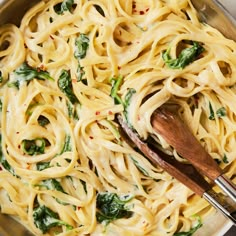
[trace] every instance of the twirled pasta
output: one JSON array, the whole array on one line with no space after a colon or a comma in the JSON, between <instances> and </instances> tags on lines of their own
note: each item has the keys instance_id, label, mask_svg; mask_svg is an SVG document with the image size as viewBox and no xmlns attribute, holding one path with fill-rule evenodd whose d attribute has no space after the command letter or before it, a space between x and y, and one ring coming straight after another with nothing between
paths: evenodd
<instances>
[{"instance_id":1,"label":"twirled pasta","mask_svg":"<svg viewBox=\"0 0 236 236\"><path fill-rule=\"evenodd\" d=\"M2 149L0 170L0 200L1 212L11 215L36 235L86 235L153 235L158 236L173 235L177 232L188 231L194 227L195 214L203 220L216 212L206 202L170 176L158 166L154 166L141 154L128 145L119 133L115 117L116 113L123 113L127 120L144 140L151 134L167 152L171 152L180 161L185 161L151 128L150 117L155 109L169 101L180 105L180 115L201 143L222 168L228 167L227 175L234 180L236 171L235 151L236 139L236 107L233 103L236 99L236 44L208 25L199 22L196 12L189 0L124 0L66 0L45 0L36 5L26 13L19 28L11 24L0 26L0 60L1 82L0 95L2 104L1 117L1 141ZM128 199L122 212L115 220L101 221L98 217L98 194L110 193ZM185 47L190 48L194 42L198 42L204 49L199 56L186 66L178 69L168 67L163 57L164 52L168 52L170 58L177 58ZM51 210L61 222L44 229L37 221L41 214L46 219ZM118 80L120 84L114 97L111 92ZM128 103L124 104L128 93L130 95Z\"/></svg>"}]
</instances>

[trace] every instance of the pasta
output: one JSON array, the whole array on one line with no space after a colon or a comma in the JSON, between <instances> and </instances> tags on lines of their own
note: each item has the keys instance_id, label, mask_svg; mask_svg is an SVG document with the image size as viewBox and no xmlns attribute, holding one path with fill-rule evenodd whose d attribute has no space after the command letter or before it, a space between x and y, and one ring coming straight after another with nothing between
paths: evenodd
<instances>
[{"instance_id":1,"label":"pasta","mask_svg":"<svg viewBox=\"0 0 236 236\"><path fill-rule=\"evenodd\" d=\"M23 18L20 27L9 24L0 27L1 130L0 183L0 202L1 212L10 215L20 222L35 235L145 235L162 236L197 230L208 216L215 214L215 210L206 202L157 166L153 166L145 157L126 142L120 133L115 117L120 112L126 120L144 140L151 135L167 152L172 154L180 161L185 161L152 129L150 118L154 110L169 101L180 105L179 114L200 142L222 168L227 167L227 176L235 181L236 165L235 153L236 137L236 85L236 43L224 37L220 32L206 24L201 23L197 17L196 11L189 0L64 0L45 0L30 9Z\"/></svg>"}]
</instances>

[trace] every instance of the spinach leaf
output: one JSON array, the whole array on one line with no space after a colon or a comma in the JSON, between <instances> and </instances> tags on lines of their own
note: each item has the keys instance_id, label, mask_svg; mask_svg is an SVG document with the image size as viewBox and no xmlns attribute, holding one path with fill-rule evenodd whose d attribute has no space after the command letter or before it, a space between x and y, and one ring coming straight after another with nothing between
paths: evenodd
<instances>
[{"instance_id":1,"label":"spinach leaf","mask_svg":"<svg viewBox=\"0 0 236 236\"><path fill-rule=\"evenodd\" d=\"M142 174L148 177L150 177L150 176L146 169L145 169L140 165L138 161L131 156L130 156L133 162L138 169L139 169Z\"/></svg>"},{"instance_id":2,"label":"spinach leaf","mask_svg":"<svg viewBox=\"0 0 236 236\"><path fill-rule=\"evenodd\" d=\"M50 162L38 162L37 164L36 162L36 167L38 171L41 171L51 167L50 164Z\"/></svg>"},{"instance_id":3,"label":"spinach leaf","mask_svg":"<svg viewBox=\"0 0 236 236\"><path fill-rule=\"evenodd\" d=\"M44 127L51 122L45 117L46 116L41 115L37 118L39 119L37 120L39 125L43 127Z\"/></svg>"},{"instance_id":4,"label":"spinach leaf","mask_svg":"<svg viewBox=\"0 0 236 236\"><path fill-rule=\"evenodd\" d=\"M80 59L86 58L84 57L86 56L89 45L89 40L88 36L84 34L80 34L79 37L76 38L75 43L75 50L74 54L75 58L79 60Z\"/></svg>"},{"instance_id":5,"label":"spinach leaf","mask_svg":"<svg viewBox=\"0 0 236 236\"><path fill-rule=\"evenodd\" d=\"M203 224L202 223L200 217L198 217L198 221L196 225L195 227L194 225L194 227L189 230L191 231L183 232L179 232L174 234L173 236L192 236L198 229L202 227Z\"/></svg>"},{"instance_id":6,"label":"spinach leaf","mask_svg":"<svg viewBox=\"0 0 236 236\"><path fill-rule=\"evenodd\" d=\"M42 181L43 182L42 186L44 186L49 190L56 190L63 193L67 193L63 190L63 188L60 183L60 182L55 179L49 179Z\"/></svg>"},{"instance_id":7,"label":"spinach leaf","mask_svg":"<svg viewBox=\"0 0 236 236\"><path fill-rule=\"evenodd\" d=\"M85 71L83 70L83 66L82 68L79 62L77 70L77 81L79 82L83 80L84 79Z\"/></svg>"},{"instance_id":8,"label":"spinach leaf","mask_svg":"<svg viewBox=\"0 0 236 236\"><path fill-rule=\"evenodd\" d=\"M215 116L213 108L210 102L209 103L209 108L210 114L208 118L211 120L215 120Z\"/></svg>"},{"instance_id":9,"label":"spinach leaf","mask_svg":"<svg viewBox=\"0 0 236 236\"><path fill-rule=\"evenodd\" d=\"M65 222L60 220L58 214L53 211L49 208L44 205L40 205L42 206L39 206L33 210L33 215L34 223L38 229L39 228L42 232L43 234L47 233L51 228L59 226L66 226L67 230L72 230L73 228L73 227Z\"/></svg>"},{"instance_id":10,"label":"spinach leaf","mask_svg":"<svg viewBox=\"0 0 236 236\"><path fill-rule=\"evenodd\" d=\"M8 84L9 87L17 87L15 88L19 89L21 83L26 82L28 82L34 79L43 80L54 80L49 74L47 71L44 71L40 69L31 67L27 63L23 63L20 67L15 70L14 72L16 76L16 80L15 81Z\"/></svg>"},{"instance_id":11,"label":"spinach leaf","mask_svg":"<svg viewBox=\"0 0 236 236\"><path fill-rule=\"evenodd\" d=\"M60 154L65 153L63 152L68 152L72 151L71 142L71 136L70 135L66 135L63 148L62 149Z\"/></svg>"},{"instance_id":12,"label":"spinach leaf","mask_svg":"<svg viewBox=\"0 0 236 236\"><path fill-rule=\"evenodd\" d=\"M104 17L105 17L105 14L102 8L100 8L102 7L96 4L94 4L95 9Z\"/></svg>"},{"instance_id":13,"label":"spinach leaf","mask_svg":"<svg viewBox=\"0 0 236 236\"><path fill-rule=\"evenodd\" d=\"M193 42L193 46L188 48L183 49L180 53L177 59L172 59L170 55L169 56L170 48L167 50L163 52L162 57L165 63L169 68L174 69L182 69L184 68L198 58L198 57L205 49L197 42Z\"/></svg>"},{"instance_id":14,"label":"spinach leaf","mask_svg":"<svg viewBox=\"0 0 236 236\"><path fill-rule=\"evenodd\" d=\"M107 225L114 220L122 218L128 218L132 216L132 212L125 206L127 202L129 202L132 198L132 196L128 195L122 196L124 197L120 197L115 193L111 193L105 192L103 193L99 193L97 196L96 203L97 211L96 216L97 220L99 223L103 223L103 222Z\"/></svg>"},{"instance_id":15,"label":"spinach leaf","mask_svg":"<svg viewBox=\"0 0 236 236\"><path fill-rule=\"evenodd\" d=\"M6 170L12 174L13 176L17 176L16 175L14 170L4 156L2 150L2 137L0 134L0 163L4 168Z\"/></svg>"},{"instance_id":16,"label":"spinach leaf","mask_svg":"<svg viewBox=\"0 0 236 236\"><path fill-rule=\"evenodd\" d=\"M123 78L122 76L118 76L118 78L111 78L111 82L112 86L110 95L114 100L115 104L120 104L124 105L124 104L121 98L118 94L118 91L121 85Z\"/></svg>"},{"instance_id":17,"label":"spinach leaf","mask_svg":"<svg viewBox=\"0 0 236 236\"><path fill-rule=\"evenodd\" d=\"M68 71L64 70L62 70L61 74L58 80L58 86L61 91L66 95L72 104L74 104L79 102L76 96L73 91L72 84L72 80L70 75Z\"/></svg>"},{"instance_id":18,"label":"spinach leaf","mask_svg":"<svg viewBox=\"0 0 236 236\"><path fill-rule=\"evenodd\" d=\"M226 155L227 154L224 154L223 159L222 159L225 164L228 164L229 163L228 158Z\"/></svg>"},{"instance_id":19,"label":"spinach leaf","mask_svg":"<svg viewBox=\"0 0 236 236\"><path fill-rule=\"evenodd\" d=\"M0 98L0 113L2 110L2 100Z\"/></svg>"},{"instance_id":20,"label":"spinach leaf","mask_svg":"<svg viewBox=\"0 0 236 236\"><path fill-rule=\"evenodd\" d=\"M71 12L73 7L74 1L75 0L64 0L63 2L59 3L54 6L54 10L58 15L62 15L65 11L69 11Z\"/></svg>"},{"instance_id":21,"label":"spinach leaf","mask_svg":"<svg viewBox=\"0 0 236 236\"><path fill-rule=\"evenodd\" d=\"M130 104L131 99L134 93L135 95L136 91L136 90L132 88L130 88L127 93L125 97L124 106L124 114L127 122L130 127L131 127L133 126L129 123L128 114L128 108Z\"/></svg>"},{"instance_id":22,"label":"spinach leaf","mask_svg":"<svg viewBox=\"0 0 236 236\"><path fill-rule=\"evenodd\" d=\"M86 194L87 194L87 187L86 182L80 179L80 181Z\"/></svg>"},{"instance_id":23,"label":"spinach leaf","mask_svg":"<svg viewBox=\"0 0 236 236\"><path fill-rule=\"evenodd\" d=\"M214 112L214 110L210 102L209 103L209 108L210 114L208 118L211 120L215 120L215 115L216 113L217 117L221 118L227 115L227 113L226 108L222 107L216 110L218 111Z\"/></svg>"},{"instance_id":24,"label":"spinach leaf","mask_svg":"<svg viewBox=\"0 0 236 236\"><path fill-rule=\"evenodd\" d=\"M45 139L41 138L37 138L32 140L26 140L28 139L23 140L22 143L23 151L27 154L32 156L33 155L44 154L46 144Z\"/></svg>"},{"instance_id":25,"label":"spinach leaf","mask_svg":"<svg viewBox=\"0 0 236 236\"><path fill-rule=\"evenodd\" d=\"M128 108L130 104L132 96L136 93L136 90L134 88L130 88L125 96L124 102L118 94L118 91L121 85L123 78L124 77L120 76L117 78L111 78L111 80L112 86L110 95L114 100L115 104L122 104L124 108L124 114L127 124L131 127L133 126L129 123L128 114Z\"/></svg>"},{"instance_id":26,"label":"spinach leaf","mask_svg":"<svg viewBox=\"0 0 236 236\"><path fill-rule=\"evenodd\" d=\"M4 82L3 81L2 71L0 71L0 83Z\"/></svg>"},{"instance_id":27,"label":"spinach leaf","mask_svg":"<svg viewBox=\"0 0 236 236\"><path fill-rule=\"evenodd\" d=\"M226 116L227 112L225 107L220 107L222 108L219 108L216 112L217 117L221 118L222 117Z\"/></svg>"}]
</instances>

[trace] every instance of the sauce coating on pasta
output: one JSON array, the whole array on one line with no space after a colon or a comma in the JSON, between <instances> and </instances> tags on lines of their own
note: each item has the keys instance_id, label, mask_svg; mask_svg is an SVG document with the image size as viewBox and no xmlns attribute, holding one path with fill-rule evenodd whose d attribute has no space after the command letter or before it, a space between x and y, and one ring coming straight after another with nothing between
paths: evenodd
<instances>
[{"instance_id":1,"label":"sauce coating on pasta","mask_svg":"<svg viewBox=\"0 0 236 236\"><path fill-rule=\"evenodd\" d=\"M179 113L196 137L222 168L228 167L227 175L233 178L236 172L235 138L236 132L236 43L226 38L215 29L199 21L195 10L189 0L111 0L51 0L40 2L26 13L19 27L9 24L0 27L0 82L1 115L0 202L1 212L13 216L36 235L151 235L155 236L176 235L180 232L195 232L209 215L215 215L215 210L209 206L207 202L196 195L157 166L153 166L141 153L131 147L122 137L115 119L115 114L122 113L126 122L145 140L151 135L161 147L180 161L185 162L152 128L150 118L154 110L168 101L180 105Z\"/></svg>"}]
</instances>

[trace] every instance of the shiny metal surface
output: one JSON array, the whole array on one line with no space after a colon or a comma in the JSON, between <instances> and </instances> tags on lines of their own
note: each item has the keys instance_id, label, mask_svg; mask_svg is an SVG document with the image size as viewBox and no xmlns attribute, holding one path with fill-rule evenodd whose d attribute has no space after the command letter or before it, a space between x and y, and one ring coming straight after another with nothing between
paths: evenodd
<instances>
[{"instance_id":1,"label":"shiny metal surface","mask_svg":"<svg viewBox=\"0 0 236 236\"><path fill-rule=\"evenodd\" d=\"M235 203L230 200L232 199L226 198L223 194L219 194L214 191L211 189L209 190L203 194L204 199L205 199L209 202L218 210L223 213L223 215L232 221L233 224L236 225L236 205Z\"/></svg>"},{"instance_id":2,"label":"shiny metal surface","mask_svg":"<svg viewBox=\"0 0 236 236\"><path fill-rule=\"evenodd\" d=\"M192 0L193 4L198 10L199 17L204 21L209 24L218 29L227 37L236 40L236 0ZM7 23L13 23L19 25L22 17L27 10L36 3L41 1L39 0L0 0L0 25ZM19 224L12 219L4 215L0 214L0 236L27 236L32 235ZM236 228L232 226L231 230L224 236L236 236ZM216 236L222 236L221 234ZM216 224L217 227L217 221Z\"/></svg>"},{"instance_id":3,"label":"shiny metal surface","mask_svg":"<svg viewBox=\"0 0 236 236\"><path fill-rule=\"evenodd\" d=\"M216 180L215 178L215 183L231 198L236 202L236 187L226 176L223 175L219 176Z\"/></svg>"}]
</instances>

